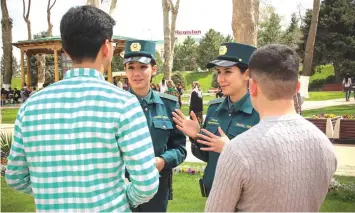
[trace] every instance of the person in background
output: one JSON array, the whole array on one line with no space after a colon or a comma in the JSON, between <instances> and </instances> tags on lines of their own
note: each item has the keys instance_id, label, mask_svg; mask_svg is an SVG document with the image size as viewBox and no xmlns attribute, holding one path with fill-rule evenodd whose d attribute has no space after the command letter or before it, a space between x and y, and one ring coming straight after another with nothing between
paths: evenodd
<instances>
[{"instance_id":1,"label":"person in background","mask_svg":"<svg viewBox=\"0 0 355 213\"><path fill-rule=\"evenodd\" d=\"M159 92L160 92L160 85L158 84L156 84L156 91Z\"/></svg>"},{"instance_id":2,"label":"person in background","mask_svg":"<svg viewBox=\"0 0 355 213\"><path fill-rule=\"evenodd\" d=\"M225 146L220 156L217 167L216 175L211 192L206 204L205 212L318 212L326 196L330 182L337 166L337 162L333 146L326 135L314 125L296 113L293 101L294 94L298 92L300 85L298 80L299 60L296 52L289 46L275 44L262 47L255 51L249 62L249 71L250 79L249 90L252 104L259 113L261 122L235 138Z\"/></svg>"},{"instance_id":3,"label":"person in background","mask_svg":"<svg viewBox=\"0 0 355 213\"><path fill-rule=\"evenodd\" d=\"M214 180L216 166L219 158L219 154L225 145L231 139L246 131L259 122L259 115L254 109L251 103L247 86L249 78L248 70L249 58L256 49L255 47L237 43L223 43L220 47L219 51L220 55L214 60L207 65L207 69L215 68L218 75L217 80L223 91L225 98L216 99L210 102L205 120L202 126L197 118L195 113L191 112L192 119L186 119L184 114L180 111L174 112L174 121L177 123L178 129L182 130L186 135L190 137L191 145L191 149L194 156L207 163L203 178L199 181L201 192L203 197L208 197ZM198 84L195 90L198 93Z\"/></svg>"},{"instance_id":4,"label":"person in background","mask_svg":"<svg viewBox=\"0 0 355 213\"><path fill-rule=\"evenodd\" d=\"M114 50L112 41L114 21L108 14L95 7L86 5L71 8L65 13L60 22L60 30L63 49L71 57L74 69L66 71L64 79L32 95L20 108L16 120L14 130L14 138L8 160L5 178L8 186L34 196L36 211L61 212L130 212L130 206L136 206L149 201L156 194L159 184L159 176L154 155L154 151L146 119L138 101L135 96L118 88L105 80L103 74L99 71L103 65L105 71L111 63ZM131 183L125 183L124 173L126 168L131 174Z\"/></svg>"},{"instance_id":5,"label":"person in background","mask_svg":"<svg viewBox=\"0 0 355 213\"><path fill-rule=\"evenodd\" d=\"M190 119L192 119L192 117L190 114L193 112L195 114L200 125L202 125L203 121L203 100L201 91L199 89L199 82L195 81L193 83L193 88L190 96L189 111Z\"/></svg>"},{"instance_id":6,"label":"person in background","mask_svg":"<svg viewBox=\"0 0 355 213\"><path fill-rule=\"evenodd\" d=\"M302 106L303 102L301 97L300 92L297 92L296 96L295 94L293 98L295 110L296 110L297 114L300 114L301 116L302 110Z\"/></svg>"},{"instance_id":7,"label":"person in background","mask_svg":"<svg viewBox=\"0 0 355 213\"><path fill-rule=\"evenodd\" d=\"M37 92L37 91L36 87L33 87L33 89L29 96L31 96Z\"/></svg>"},{"instance_id":8,"label":"person in background","mask_svg":"<svg viewBox=\"0 0 355 213\"><path fill-rule=\"evenodd\" d=\"M342 85L343 83L345 93L346 101L350 101L351 90L352 88L351 89L352 85L352 81L350 75L350 73L346 73L345 78L343 80Z\"/></svg>"},{"instance_id":9,"label":"person in background","mask_svg":"<svg viewBox=\"0 0 355 213\"><path fill-rule=\"evenodd\" d=\"M216 98L222 98L224 96L223 93L223 92L220 86L218 86L218 90L216 94Z\"/></svg>"},{"instance_id":10,"label":"person in background","mask_svg":"<svg viewBox=\"0 0 355 213\"><path fill-rule=\"evenodd\" d=\"M117 80L117 84L116 82L117 87L123 89L123 85L120 78L118 76Z\"/></svg>"},{"instance_id":11,"label":"person in background","mask_svg":"<svg viewBox=\"0 0 355 213\"><path fill-rule=\"evenodd\" d=\"M165 92L167 89L166 81L167 80L163 79L162 80L159 87L160 87L160 91L161 93L165 93Z\"/></svg>"},{"instance_id":12,"label":"person in background","mask_svg":"<svg viewBox=\"0 0 355 213\"><path fill-rule=\"evenodd\" d=\"M168 200L172 200L172 169L181 164L185 159L187 154L186 147L186 136L174 126L172 118L172 112L178 108L178 98L174 96L165 93L155 92L151 89L150 81L157 71L157 67L155 59L156 49L155 43L151 41L139 40L126 41L125 45L124 64L125 71L131 85L130 92L138 98L141 106L144 111L149 127L150 134L152 139L155 153L156 166L160 174L159 185L159 189L156 195L148 202L130 209L135 212L167 212ZM172 81L168 81L168 85L172 92L178 92L174 88ZM127 178L136 175L128 170Z\"/></svg>"},{"instance_id":13,"label":"person in background","mask_svg":"<svg viewBox=\"0 0 355 213\"><path fill-rule=\"evenodd\" d=\"M16 104L20 103L19 100L21 97L21 91L16 88L14 88L14 98L13 96L14 103L18 103Z\"/></svg>"}]
</instances>

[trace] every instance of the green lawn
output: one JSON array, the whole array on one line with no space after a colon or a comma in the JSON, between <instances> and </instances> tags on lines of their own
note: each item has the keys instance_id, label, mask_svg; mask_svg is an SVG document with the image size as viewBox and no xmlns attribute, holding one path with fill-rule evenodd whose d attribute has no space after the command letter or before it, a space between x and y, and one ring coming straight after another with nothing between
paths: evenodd
<instances>
[{"instance_id":1,"label":"green lawn","mask_svg":"<svg viewBox=\"0 0 355 213\"><path fill-rule=\"evenodd\" d=\"M12 108L10 109L1 109L2 121L2 123L12 124L15 123L16 116L18 111L18 108Z\"/></svg>"},{"instance_id":2,"label":"green lawn","mask_svg":"<svg viewBox=\"0 0 355 213\"><path fill-rule=\"evenodd\" d=\"M348 114L355 114L355 105L341 105L339 106L335 106L318 109L310 110L306 110L302 112L302 116L307 117L317 114L323 113L324 114L334 114L338 116L342 116Z\"/></svg>"},{"instance_id":3,"label":"green lawn","mask_svg":"<svg viewBox=\"0 0 355 213\"><path fill-rule=\"evenodd\" d=\"M305 117L308 117L312 115L323 113L331 113L340 116L342 116L346 114L354 114L355 112L355 105L343 105L339 106L336 106L317 109L311 110L307 110L303 111L302 115ZM1 109L2 117L2 123L8 123L13 124L15 121L18 109ZM187 104L183 104L181 110L187 117L188 115L189 107ZM207 113L208 106L204 104L203 114Z\"/></svg>"},{"instance_id":4,"label":"green lawn","mask_svg":"<svg viewBox=\"0 0 355 213\"><path fill-rule=\"evenodd\" d=\"M198 182L200 175L176 174L173 178L173 188L174 192L173 200L169 202L168 212L203 212L206 199L201 197ZM18 192L8 187L2 176L1 181L1 206L2 212L33 212L35 211L33 198L32 197L21 192ZM355 206L353 203L355 202L355 188L348 187L348 190L344 189L337 191L330 191L327 195L326 199L322 206L321 211L326 212L336 211L339 212L355 212ZM355 183L355 177L334 176L340 183L345 184Z\"/></svg>"},{"instance_id":5,"label":"green lawn","mask_svg":"<svg viewBox=\"0 0 355 213\"><path fill-rule=\"evenodd\" d=\"M309 98L305 100L310 101L321 101L326 100L339 99L344 98L345 100L345 96L344 92L340 91L325 92L321 91L323 92L309 92Z\"/></svg>"}]
</instances>

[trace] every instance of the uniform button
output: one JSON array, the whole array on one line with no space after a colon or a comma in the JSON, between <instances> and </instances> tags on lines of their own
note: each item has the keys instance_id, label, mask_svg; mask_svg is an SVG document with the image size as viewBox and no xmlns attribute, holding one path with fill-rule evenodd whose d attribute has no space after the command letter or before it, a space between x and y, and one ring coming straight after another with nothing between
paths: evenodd
<instances>
[{"instance_id":1,"label":"uniform button","mask_svg":"<svg viewBox=\"0 0 355 213\"><path fill-rule=\"evenodd\" d=\"M145 111L148 111L148 108L145 108Z\"/></svg>"},{"instance_id":2,"label":"uniform button","mask_svg":"<svg viewBox=\"0 0 355 213\"><path fill-rule=\"evenodd\" d=\"M228 115L231 116L231 114Z\"/></svg>"},{"instance_id":3,"label":"uniform button","mask_svg":"<svg viewBox=\"0 0 355 213\"><path fill-rule=\"evenodd\" d=\"M163 126L164 130L166 127L164 124Z\"/></svg>"}]
</instances>

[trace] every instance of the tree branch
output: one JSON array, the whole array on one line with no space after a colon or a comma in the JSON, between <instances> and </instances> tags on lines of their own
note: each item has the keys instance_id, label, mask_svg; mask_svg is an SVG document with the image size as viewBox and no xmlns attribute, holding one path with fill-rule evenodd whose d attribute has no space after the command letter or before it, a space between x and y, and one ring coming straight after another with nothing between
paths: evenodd
<instances>
[{"instance_id":1,"label":"tree branch","mask_svg":"<svg viewBox=\"0 0 355 213\"><path fill-rule=\"evenodd\" d=\"M25 14L25 0L23 0L23 18L26 19Z\"/></svg>"},{"instance_id":2,"label":"tree branch","mask_svg":"<svg viewBox=\"0 0 355 213\"><path fill-rule=\"evenodd\" d=\"M31 0L29 0L28 8L26 16L26 19L30 18L29 17L31 5Z\"/></svg>"},{"instance_id":3,"label":"tree branch","mask_svg":"<svg viewBox=\"0 0 355 213\"><path fill-rule=\"evenodd\" d=\"M54 0L53 4L50 6L49 10L51 10L55 4L56 2L56 0ZM48 0L50 1L52 0Z\"/></svg>"}]
</instances>

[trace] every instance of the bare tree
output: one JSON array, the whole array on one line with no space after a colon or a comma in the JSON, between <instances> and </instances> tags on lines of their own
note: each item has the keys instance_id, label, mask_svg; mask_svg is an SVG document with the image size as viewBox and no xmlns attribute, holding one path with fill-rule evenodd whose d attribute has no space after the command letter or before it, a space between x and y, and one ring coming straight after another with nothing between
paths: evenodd
<instances>
[{"instance_id":1,"label":"bare tree","mask_svg":"<svg viewBox=\"0 0 355 213\"><path fill-rule=\"evenodd\" d=\"M25 4L25 0L23 0L23 17L27 25L28 35L28 40L31 40L32 36L31 31L31 23L29 17L31 5L31 0L28 1L28 5L27 12L26 14Z\"/></svg>"},{"instance_id":2,"label":"bare tree","mask_svg":"<svg viewBox=\"0 0 355 213\"><path fill-rule=\"evenodd\" d=\"M173 62L173 57L176 38L175 34L176 22L179 9L179 6L180 0L177 0L175 6L172 1L173 0L162 0L163 14L164 36L164 66L163 64L164 70L164 79L171 79L171 73ZM172 18L170 24L170 12Z\"/></svg>"},{"instance_id":3,"label":"bare tree","mask_svg":"<svg viewBox=\"0 0 355 213\"><path fill-rule=\"evenodd\" d=\"M55 4L56 2L56 0L54 0L53 4L51 4L51 0L48 0L47 11L47 19L48 25L47 36L51 37L52 35L52 31L53 25L51 23L51 10Z\"/></svg>"},{"instance_id":4,"label":"bare tree","mask_svg":"<svg viewBox=\"0 0 355 213\"><path fill-rule=\"evenodd\" d=\"M101 0L86 0L86 4L89 5L91 5L101 9L103 9L102 6L102 5L104 2L108 3L110 7L109 6L109 11L105 11L111 15L112 17L112 15L115 10L117 6L117 0L105 0L107 1Z\"/></svg>"},{"instance_id":5,"label":"bare tree","mask_svg":"<svg viewBox=\"0 0 355 213\"><path fill-rule=\"evenodd\" d=\"M3 63L4 69L4 76L3 81L4 79L4 88L7 89L9 88L11 84L12 74L13 73L12 66L13 62L12 43L12 30L13 24L12 20L9 15L7 7L6 0L1 0L1 4L2 18L1 22L2 26L2 35L3 51L4 65Z\"/></svg>"},{"instance_id":6,"label":"bare tree","mask_svg":"<svg viewBox=\"0 0 355 213\"><path fill-rule=\"evenodd\" d=\"M233 0L233 7L232 24L232 28L234 36L235 41L239 43L248 44L248 45L257 46L257 39L259 12L259 0Z\"/></svg>"},{"instance_id":7,"label":"bare tree","mask_svg":"<svg viewBox=\"0 0 355 213\"><path fill-rule=\"evenodd\" d=\"M112 0L110 6L109 14L112 16L114 11L115 11L115 10L117 6L117 0Z\"/></svg>"},{"instance_id":8,"label":"bare tree","mask_svg":"<svg viewBox=\"0 0 355 213\"><path fill-rule=\"evenodd\" d=\"M301 92L304 97L308 98L308 93L309 79L311 75L312 71L312 65L314 49L315 42L317 31L318 22L320 7L320 0L314 0L312 16L311 23L308 36L307 41L304 59L303 69L301 79L302 90Z\"/></svg>"}]
</instances>

